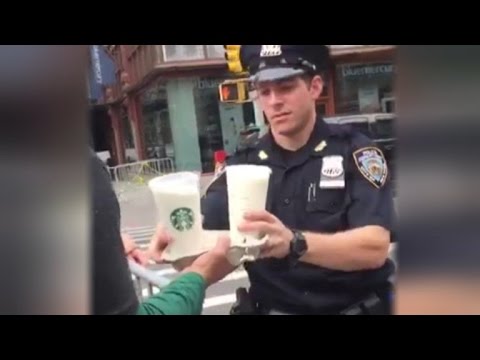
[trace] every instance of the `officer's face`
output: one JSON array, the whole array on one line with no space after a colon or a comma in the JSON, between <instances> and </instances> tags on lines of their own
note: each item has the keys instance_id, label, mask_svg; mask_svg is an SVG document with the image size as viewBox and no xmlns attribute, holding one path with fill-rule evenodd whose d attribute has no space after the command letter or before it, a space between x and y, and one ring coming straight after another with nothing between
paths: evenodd
<instances>
[{"instance_id":1,"label":"officer's face","mask_svg":"<svg viewBox=\"0 0 480 360\"><path fill-rule=\"evenodd\" d=\"M258 100L266 116L273 131L282 135L293 135L304 129L306 124L314 119L315 115L315 101L321 94L323 85L322 80L319 76L315 76L310 83L305 80L301 77L296 77L278 81L257 83L256 87L258 91Z\"/></svg>"}]
</instances>

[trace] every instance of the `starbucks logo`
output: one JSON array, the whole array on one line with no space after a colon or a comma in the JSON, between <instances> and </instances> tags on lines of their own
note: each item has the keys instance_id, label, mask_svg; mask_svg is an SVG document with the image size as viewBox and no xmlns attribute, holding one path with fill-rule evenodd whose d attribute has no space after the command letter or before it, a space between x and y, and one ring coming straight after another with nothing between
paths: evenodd
<instances>
[{"instance_id":1,"label":"starbucks logo","mask_svg":"<svg viewBox=\"0 0 480 360\"><path fill-rule=\"evenodd\" d=\"M193 227L194 221L194 214L192 210L188 208L180 208L173 211L170 216L170 219L173 226L177 231L185 231L189 230Z\"/></svg>"}]
</instances>

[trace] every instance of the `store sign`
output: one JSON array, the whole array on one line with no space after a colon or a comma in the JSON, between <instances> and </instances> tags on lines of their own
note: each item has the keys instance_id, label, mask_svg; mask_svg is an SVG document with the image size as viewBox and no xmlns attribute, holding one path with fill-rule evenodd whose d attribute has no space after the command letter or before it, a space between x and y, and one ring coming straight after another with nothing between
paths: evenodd
<instances>
[{"instance_id":1,"label":"store sign","mask_svg":"<svg viewBox=\"0 0 480 360\"><path fill-rule=\"evenodd\" d=\"M344 78L353 77L367 76L384 75L389 75L394 74L396 70L396 66L392 64L377 64L373 65L358 65L354 66L350 65L346 65L342 67L342 74Z\"/></svg>"},{"instance_id":2,"label":"store sign","mask_svg":"<svg viewBox=\"0 0 480 360\"><path fill-rule=\"evenodd\" d=\"M102 45L90 45L90 64L88 81L89 83L89 100L97 102L103 98L103 87L111 85L115 83L115 72L116 68L114 62L107 54Z\"/></svg>"},{"instance_id":3,"label":"store sign","mask_svg":"<svg viewBox=\"0 0 480 360\"><path fill-rule=\"evenodd\" d=\"M92 62L95 79L97 84L103 84L102 72L101 65L99 50L99 49L98 45L93 45L92 48L91 54L92 58Z\"/></svg>"},{"instance_id":4,"label":"store sign","mask_svg":"<svg viewBox=\"0 0 480 360\"><path fill-rule=\"evenodd\" d=\"M201 78L199 78L196 82L195 86L198 90L207 89L218 89L218 86L224 81L221 79Z\"/></svg>"}]
</instances>

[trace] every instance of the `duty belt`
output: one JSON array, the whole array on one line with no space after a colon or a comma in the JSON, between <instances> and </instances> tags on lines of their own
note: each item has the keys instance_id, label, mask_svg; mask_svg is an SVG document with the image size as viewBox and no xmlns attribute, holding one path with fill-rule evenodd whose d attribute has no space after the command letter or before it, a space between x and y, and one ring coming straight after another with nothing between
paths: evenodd
<instances>
[{"instance_id":1,"label":"duty belt","mask_svg":"<svg viewBox=\"0 0 480 360\"><path fill-rule=\"evenodd\" d=\"M247 290L243 288L237 290L237 300L231 310L231 315L300 315L302 314L283 311L274 308L264 309L253 301L250 296ZM383 299L375 293L374 293L369 296L349 307L339 312L331 315L384 315L387 308L388 308L387 299Z\"/></svg>"}]
</instances>

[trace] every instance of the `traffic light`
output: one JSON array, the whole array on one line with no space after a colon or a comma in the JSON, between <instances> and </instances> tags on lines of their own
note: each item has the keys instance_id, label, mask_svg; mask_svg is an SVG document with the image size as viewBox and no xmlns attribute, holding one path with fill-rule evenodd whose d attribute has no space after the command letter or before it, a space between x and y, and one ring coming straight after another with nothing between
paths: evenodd
<instances>
[{"instance_id":1,"label":"traffic light","mask_svg":"<svg viewBox=\"0 0 480 360\"><path fill-rule=\"evenodd\" d=\"M225 59L227 60L228 70L233 73L238 74L245 72L242 65L240 58L240 51L241 45L223 45L225 50Z\"/></svg>"},{"instance_id":2,"label":"traffic light","mask_svg":"<svg viewBox=\"0 0 480 360\"><path fill-rule=\"evenodd\" d=\"M247 79L242 79L238 80L228 80L223 83L219 85L219 93L220 101L224 103L243 103L251 101L249 96L249 92Z\"/></svg>"}]
</instances>

